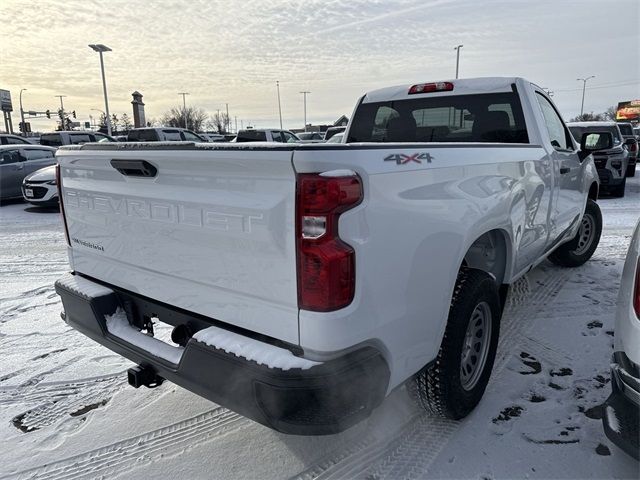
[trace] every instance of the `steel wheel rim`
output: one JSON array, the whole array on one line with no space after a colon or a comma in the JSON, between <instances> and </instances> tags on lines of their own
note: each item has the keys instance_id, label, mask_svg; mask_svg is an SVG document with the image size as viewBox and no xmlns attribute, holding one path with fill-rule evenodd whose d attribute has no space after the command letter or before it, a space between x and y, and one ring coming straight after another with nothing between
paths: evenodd
<instances>
[{"instance_id":1,"label":"steel wheel rim","mask_svg":"<svg viewBox=\"0 0 640 480\"><path fill-rule=\"evenodd\" d=\"M595 221L592 215L585 213L582 219L580 227L578 231L578 244L574 252L577 255L581 255L588 250L592 243L595 231Z\"/></svg>"},{"instance_id":2,"label":"steel wheel rim","mask_svg":"<svg viewBox=\"0 0 640 480\"><path fill-rule=\"evenodd\" d=\"M464 390L472 390L477 384L484 370L488 354L491 339L492 319L491 310L487 302L480 302L474 309L467 327L462 349L461 357L460 372L461 384Z\"/></svg>"}]
</instances>

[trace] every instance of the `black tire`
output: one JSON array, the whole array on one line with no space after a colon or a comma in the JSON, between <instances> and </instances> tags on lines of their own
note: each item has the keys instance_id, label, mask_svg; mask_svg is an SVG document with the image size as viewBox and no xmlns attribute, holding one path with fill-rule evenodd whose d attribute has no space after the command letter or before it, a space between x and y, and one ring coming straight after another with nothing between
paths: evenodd
<instances>
[{"instance_id":1,"label":"black tire","mask_svg":"<svg viewBox=\"0 0 640 480\"><path fill-rule=\"evenodd\" d=\"M431 414L452 419L460 419L469 414L481 400L490 377L495 357L499 334L500 320L502 312L498 289L495 280L488 274L482 271L463 267L459 272L452 299L445 333L436 359L412 378L408 386L409 392L416 402ZM486 321L490 327L485 330L486 338L486 354L483 365L479 367L475 384L464 387L462 370L463 360L462 356L467 336L467 331L479 307L490 310L490 318Z\"/></svg>"},{"instance_id":2,"label":"black tire","mask_svg":"<svg viewBox=\"0 0 640 480\"><path fill-rule=\"evenodd\" d=\"M619 185L612 187L611 186L609 191L611 196L615 197L620 198L624 197L625 193L626 183L626 175L622 182Z\"/></svg>"},{"instance_id":3,"label":"black tire","mask_svg":"<svg viewBox=\"0 0 640 480\"><path fill-rule=\"evenodd\" d=\"M583 217L581 225L575 237L570 241L560 246L549 256L549 260L555 264L564 267L576 267L581 265L591 258L597 247L601 236L602 228L602 217L600 209L598 205L595 201L588 199ZM587 235L586 228L590 228L589 239L587 240L582 235ZM586 220L590 225L585 224Z\"/></svg>"},{"instance_id":4,"label":"black tire","mask_svg":"<svg viewBox=\"0 0 640 480\"><path fill-rule=\"evenodd\" d=\"M628 165L626 172L626 177L635 177L636 165L636 164L632 165Z\"/></svg>"}]
</instances>

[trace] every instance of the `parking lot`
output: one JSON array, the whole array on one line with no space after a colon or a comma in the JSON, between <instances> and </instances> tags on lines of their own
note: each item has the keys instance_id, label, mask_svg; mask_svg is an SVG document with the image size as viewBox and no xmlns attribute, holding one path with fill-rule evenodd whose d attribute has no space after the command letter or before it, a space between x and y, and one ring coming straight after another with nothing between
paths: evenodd
<instances>
[{"instance_id":1,"label":"parking lot","mask_svg":"<svg viewBox=\"0 0 640 480\"><path fill-rule=\"evenodd\" d=\"M345 478L617 478L637 477L638 464L609 444L602 430L599 406L609 394L609 365L613 336L613 317L623 260L640 210L640 177L629 178L624 199L601 198L604 227L602 238L593 258L582 267L563 270L546 261L512 287L502 321L500 342L492 379L481 405L466 419L460 422L427 417L412 405L404 388L397 389L366 421L336 436L302 437L282 435L201 398L168 382L155 389L133 389L127 385L125 372L132 364L68 327L60 318L61 305L52 283L68 269L64 236L58 212L15 203L0 206L0 345L3 353L0 368L0 442L13 448L0 450L0 477L15 478L172 478Z\"/></svg>"}]
</instances>

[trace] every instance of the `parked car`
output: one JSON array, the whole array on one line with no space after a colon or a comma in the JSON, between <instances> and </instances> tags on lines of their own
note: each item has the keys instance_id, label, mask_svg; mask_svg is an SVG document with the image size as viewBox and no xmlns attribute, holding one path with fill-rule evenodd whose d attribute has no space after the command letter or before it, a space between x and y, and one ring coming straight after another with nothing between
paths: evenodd
<instances>
[{"instance_id":1,"label":"parked car","mask_svg":"<svg viewBox=\"0 0 640 480\"><path fill-rule=\"evenodd\" d=\"M22 145L4 145L0 146L0 200L4 200L22 197L21 186L24 178L34 172L46 166L55 165L55 148L45 146L21 144Z\"/></svg>"},{"instance_id":2,"label":"parked car","mask_svg":"<svg viewBox=\"0 0 640 480\"><path fill-rule=\"evenodd\" d=\"M604 404L602 419L605 433L611 441L637 460L639 459L640 411L640 220L636 226L624 265L617 303L614 336L614 351L611 363L611 381L612 393Z\"/></svg>"},{"instance_id":3,"label":"parked car","mask_svg":"<svg viewBox=\"0 0 640 480\"><path fill-rule=\"evenodd\" d=\"M11 145L15 144L22 145L24 144L29 145L33 144L33 142L23 137L17 135L9 134L0 134L0 145Z\"/></svg>"},{"instance_id":4,"label":"parked car","mask_svg":"<svg viewBox=\"0 0 640 480\"><path fill-rule=\"evenodd\" d=\"M324 141L324 135L320 132L301 132L296 134L299 139L301 143L320 143Z\"/></svg>"},{"instance_id":5,"label":"parked car","mask_svg":"<svg viewBox=\"0 0 640 480\"><path fill-rule=\"evenodd\" d=\"M28 202L34 205L46 207L58 205L58 195L56 173L56 165L50 165L34 172L25 177L22 183L22 194L24 199Z\"/></svg>"},{"instance_id":6,"label":"parked car","mask_svg":"<svg viewBox=\"0 0 640 480\"><path fill-rule=\"evenodd\" d=\"M238 132L234 142L238 143L243 142L268 142L291 143L299 143L299 138L290 131L277 129L245 129Z\"/></svg>"},{"instance_id":7,"label":"parked car","mask_svg":"<svg viewBox=\"0 0 640 480\"><path fill-rule=\"evenodd\" d=\"M63 145L70 145L100 142L116 142L116 139L106 134L92 131L55 131L57 132L43 133L40 137L40 144L46 146L55 147L59 147Z\"/></svg>"},{"instance_id":8,"label":"parked car","mask_svg":"<svg viewBox=\"0 0 640 480\"><path fill-rule=\"evenodd\" d=\"M228 141L225 136L224 134L214 133L199 133L198 135L204 138L206 141L211 142L226 142Z\"/></svg>"},{"instance_id":9,"label":"parked car","mask_svg":"<svg viewBox=\"0 0 640 480\"><path fill-rule=\"evenodd\" d=\"M345 132L345 131L347 127L345 126L336 126L332 127L329 127L326 131L324 136L324 140L327 141L334 135L338 133Z\"/></svg>"},{"instance_id":10,"label":"parked car","mask_svg":"<svg viewBox=\"0 0 640 480\"><path fill-rule=\"evenodd\" d=\"M345 135L347 143L323 149L306 145L233 145L219 151L196 144L85 146L58 151L63 209L70 259L76 270L55 282L64 307L64 320L72 327L141 366L128 370L132 386L155 386L167 379L276 430L294 434L328 434L342 431L367 417L391 391L406 383L415 401L434 414L458 420L471 412L479 402L489 380L498 343L501 312L510 285L546 258L563 267L577 267L590 259L599 242L603 220L597 203L598 177L590 146L612 147L612 135L606 132L583 135L579 149L545 90L522 78L483 78L400 86L369 92L360 99ZM151 338L154 321L173 325L172 342ZM438 135L438 144L427 140Z\"/></svg>"},{"instance_id":11,"label":"parked car","mask_svg":"<svg viewBox=\"0 0 640 480\"><path fill-rule=\"evenodd\" d=\"M148 142L171 141L190 141L198 143L207 142L207 140L201 136L187 129L174 127L162 127L154 128L151 127L147 128L138 128L130 130L128 134L128 142Z\"/></svg>"},{"instance_id":12,"label":"parked car","mask_svg":"<svg viewBox=\"0 0 640 480\"><path fill-rule=\"evenodd\" d=\"M618 122L618 128L619 128L626 146L627 145L629 153L629 163L627 169L627 177L634 177L635 173L639 149L639 143L636 137L631 123Z\"/></svg>"},{"instance_id":13,"label":"parked car","mask_svg":"<svg viewBox=\"0 0 640 480\"><path fill-rule=\"evenodd\" d=\"M626 185L626 180L629 154L628 149L625 145L620 130L615 122L606 122L595 121L591 122L574 122L566 124L576 140L582 138L585 134L595 132L609 132L613 137L613 147L607 150L599 150L593 154L595 163L600 179L601 186L609 191L613 196L620 197L624 197Z\"/></svg>"},{"instance_id":14,"label":"parked car","mask_svg":"<svg viewBox=\"0 0 640 480\"><path fill-rule=\"evenodd\" d=\"M325 142L327 143L343 143L344 137L344 132L341 132L334 134L330 139Z\"/></svg>"}]
</instances>

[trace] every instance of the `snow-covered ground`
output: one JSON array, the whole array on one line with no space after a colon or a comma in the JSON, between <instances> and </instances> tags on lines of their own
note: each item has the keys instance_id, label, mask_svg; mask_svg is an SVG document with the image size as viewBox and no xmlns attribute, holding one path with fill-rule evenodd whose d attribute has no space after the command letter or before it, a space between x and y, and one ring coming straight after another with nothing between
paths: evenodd
<instances>
[{"instance_id":1,"label":"snow-covered ground","mask_svg":"<svg viewBox=\"0 0 640 480\"><path fill-rule=\"evenodd\" d=\"M133 389L127 385L125 372L130 363L71 329L60 318L61 305L52 285L67 269L64 239L57 213L31 208L22 203L0 206L0 478L214 478L263 479L296 477L301 479L378 478L639 478L638 464L610 444L602 431L599 406L610 392L609 360L612 350L614 309L623 262L635 222L640 214L640 177L628 180L626 198L600 200L604 221L603 239L592 260L579 269L562 269L546 262L513 287L502 322L501 340L493 377L481 405L462 422L430 418L412 405L404 389L394 392L368 420L339 435L324 437L300 437L281 435L167 382L157 389Z\"/></svg>"}]
</instances>

